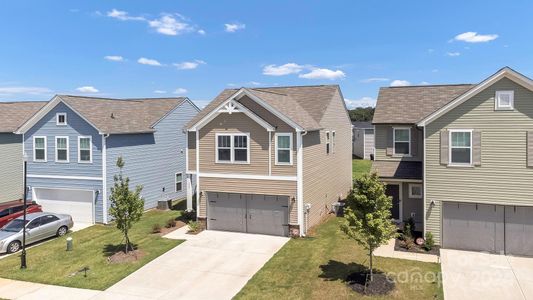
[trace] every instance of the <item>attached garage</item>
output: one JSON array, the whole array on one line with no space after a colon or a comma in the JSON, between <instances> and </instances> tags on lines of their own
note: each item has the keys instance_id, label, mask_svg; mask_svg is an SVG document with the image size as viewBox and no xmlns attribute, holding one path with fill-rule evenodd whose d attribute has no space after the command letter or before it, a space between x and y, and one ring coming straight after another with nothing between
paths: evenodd
<instances>
[{"instance_id":1,"label":"attached garage","mask_svg":"<svg viewBox=\"0 0 533 300\"><path fill-rule=\"evenodd\" d=\"M94 211L93 200L95 196L93 191L88 190L66 189L40 188L33 188L33 200L42 206L43 211L61 214L67 214L71 215L75 223L94 223Z\"/></svg>"},{"instance_id":2,"label":"attached garage","mask_svg":"<svg viewBox=\"0 0 533 300\"><path fill-rule=\"evenodd\" d=\"M287 196L266 195L231 193L207 192L208 209L207 214L207 225L208 229L215 230L242 232L271 235L284 236L288 236L289 230L288 225L289 215L288 211L289 197Z\"/></svg>"},{"instance_id":3,"label":"attached garage","mask_svg":"<svg viewBox=\"0 0 533 300\"><path fill-rule=\"evenodd\" d=\"M442 243L444 248L479 251L483 251L495 253L504 253L510 255L520 255L533 256L533 242L531 237L533 237L533 207L508 206L484 204L452 202L443 202L442 231Z\"/></svg>"}]
</instances>

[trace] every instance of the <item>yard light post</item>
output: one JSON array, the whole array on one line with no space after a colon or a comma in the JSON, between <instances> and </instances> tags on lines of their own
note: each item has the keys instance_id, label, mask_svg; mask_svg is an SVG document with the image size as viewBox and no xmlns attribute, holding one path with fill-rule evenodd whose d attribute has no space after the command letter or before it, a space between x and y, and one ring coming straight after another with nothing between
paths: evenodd
<instances>
[{"instance_id":1,"label":"yard light post","mask_svg":"<svg viewBox=\"0 0 533 300\"><path fill-rule=\"evenodd\" d=\"M21 264L21 269L25 269L27 268L26 261L26 229L27 207L27 163L28 157L25 151L23 155L24 168L23 172L24 174L24 178L23 207L23 234L22 243Z\"/></svg>"}]
</instances>

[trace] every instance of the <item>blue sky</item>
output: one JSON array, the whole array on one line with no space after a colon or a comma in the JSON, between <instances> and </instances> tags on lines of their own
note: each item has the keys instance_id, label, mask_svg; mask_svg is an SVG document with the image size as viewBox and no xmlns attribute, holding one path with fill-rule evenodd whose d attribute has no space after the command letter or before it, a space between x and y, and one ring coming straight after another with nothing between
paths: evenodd
<instances>
[{"instance_id":1,"label":"blue sky","mask_svg":"<svg viewBox=\"0 0 533 300\"><path fill-rule=\"evenodd\" d=\"M203 106L225 88L248 86L339 84L350 107L374 104L380 86L479 82L505 65L533 78L533 3L526 1L8 1L0 5L0 101L46 100L59 93L112 97L168 97L185 95Z\"/></svg>"}]
</instances>

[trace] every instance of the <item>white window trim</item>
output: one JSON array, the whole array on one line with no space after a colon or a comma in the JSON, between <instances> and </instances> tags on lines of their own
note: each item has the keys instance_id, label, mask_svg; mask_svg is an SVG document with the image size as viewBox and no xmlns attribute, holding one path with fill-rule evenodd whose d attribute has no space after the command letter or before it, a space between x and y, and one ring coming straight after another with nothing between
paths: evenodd
<instances>
[{"instance_id":1,"label":"white window trim","mask_svg":"<svg viewBox=\"0 0 533 300\"><path fill-rule=\"evenodd\" d=\"M175 192L182 192L183 190L183 173L181 172L177 172L179 173L175 173L175 178L174 176L175 182L174 186ZM180 174L181 176L181 189L179 190L178 191L176 187L178 182L177 179L177 175Z\"/></svg>"},{"instance_id":2,"label":"white window trim","mask_svg":"<svg viewBox=\"0 0 533 300\"><path fill-rule=\"evenodd\" d=\"M87 164L89 164L93 162L93 150L92 137L90 136L78 136L78 163ZM88 138L90 147L89 146L90 154L90 160L88 161L82 161L81 158L81 154L80 141L84 138Z\"/></svg>"},{"instance_id":3,"label":"white window trim","mask_svg":"<svg viewBox=\"0 0 533 300\"><path fill-rule=\"evenodd\" d=\"M411 128L409 127L393 127L393 156L404 157L410 157L411 155ZM407 141L409 145L408 148L408 153L406 154L398 153L397 155L395 147L396 143L395 136L395 131L397 130L408 130L408 135L409 133L408 140L409 141Z\"/></svg>"},{"instance_id":4,"label":"white window trim","mask_svg":"<svg viewBox=\"0 0 533 300\"><path fill-rule=\"evenodd\" d=\"M514 91L512 90L503 90L501 91L496 91L495 96L495 110L514 110ZM507 94L510 96L510 105L506 106L504 106L500 105L500 95L504 95Z\"/></svg>"},{"instance_id":5,"label":"white window trim","mask_svg":"<svg viewBox=\"0 0 533 300\"><path fill-rule=\"evenodd\" d=\"M326 147L326 155L328 155L332 152L331 145L331 135L330 131L325 131Z\"/></svg>"},{"instance_id":6,"label":"white window trim","mask_svg":"<svg viewBox=\"0 0 533 300\"><path fill-rule=\"evenodd\" d=\"M33 161L36 162L47 162L47 137L45 136L34 136L33 139ZM39 138L43 138L44 140L44 159L42 160L36 159L36 153L35 140Z\"/></svg>"},{"instance_id":7,"label":"white window trim","mask_svg":"<svg viewBox=\"0 0 533 300\"><path fill-rule=\"evenodd\" d=\"M335 153L336 143L336 132L334 129L331 133L331 153Z\"/></svg>"},{"instance_id":8,"label":"white window trim","mask_svg":"<svg viewBox=\"0 0 533 300\"><path fill-rule=\"evenodd\" d=\"M449 132L449 137L448 139L449 143L448 147L449 155L449 162L448 166L470 167L473 166L473 143L472 145L473 130L471 129L450 129ZM452 148L469 148L470 150L470 163L456 163L452 162ZM459 132L469 132L470 134L470 147L452 147L452 133L456 133Z\"/></svg>"},{"instance_id":9,"label":"white window trim","mask_svg":"<svg viewBox=\"0 0 533 300\"><path fill-rule=\"evenodd\" d=\"M69 163L70 161L69 141L69 137L67 136L55 136L55 162L60 163ZM65 160L58 160L58 145L57 141L59 138L63 138L66 139L66 153L67 159Z\"/></svg>"},{"instance_id":10,"label":"white window trim","mask_svg":"<svg viewBox=\"0 0 533 300\"><path fill-rule=\"evenodd\" d=\"M293 140L292 133L275 133L275 165L293 165ZM289 148L290 152L290 162L279 162L278 159L278 136L289 136L290 140L290 144ZM283 149L281 150L285 150L287 149Z\"/></svg>"},{"instance_id":11,"label":"white window trim","mask_svg":"<svg viewBox=\"0 0 533 300\"><path fill-rule=\"evenodd\" d=\"M415 187L419 187L422 194L423 192L423 188L422 184L419 184L411 183L407 186L409 186L409 198L419 199L423 198L423 194L419 195L416 195L412 193L412 188Z\"/></svg>"},{"instance_id":12,"label":"white window trim","mask_svg":"<svg viewBox=\"0 0 533 300\"><path fill-rule=\"evenodd\" d=\"M56 113L56 125L59 126L66 126L67 124L67 114L65 113ZM64 123L60 123L59 120L59 116L64 116L64 118L65 122Z\"/></svg>"},{"instance_id":13,"label":"white window trim","mask_svg":"<svg viewBox=\"0 0 533 300\"><path fill-rule=\"evenodd\" d=\"M215 136L215 161L216 163L227 164L250 164L250 133L216 133ZM246 136L247 138L247 161L235 161L234 154L235 147L234 146L234 137L237 136ZM218 155L218 137L220 136L230 136L230 161L220 161Z\"/></svg>"}]
</instances>

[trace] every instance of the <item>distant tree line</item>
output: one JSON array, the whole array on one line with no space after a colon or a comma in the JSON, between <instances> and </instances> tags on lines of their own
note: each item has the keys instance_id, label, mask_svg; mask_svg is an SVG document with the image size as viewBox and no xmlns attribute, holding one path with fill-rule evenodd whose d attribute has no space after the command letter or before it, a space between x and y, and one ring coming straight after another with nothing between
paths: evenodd
<instances>
[{"instance_id":1,"label":"distant tree line","mask_svg":"<svg viewBox=\"0 0 533 300\"><path fill-rule=\"evenodd\" d=\"M375 109L372 107L358 107L349 111L349 115L352 121L372 121Z\"/></svg>"}]
</instances>

